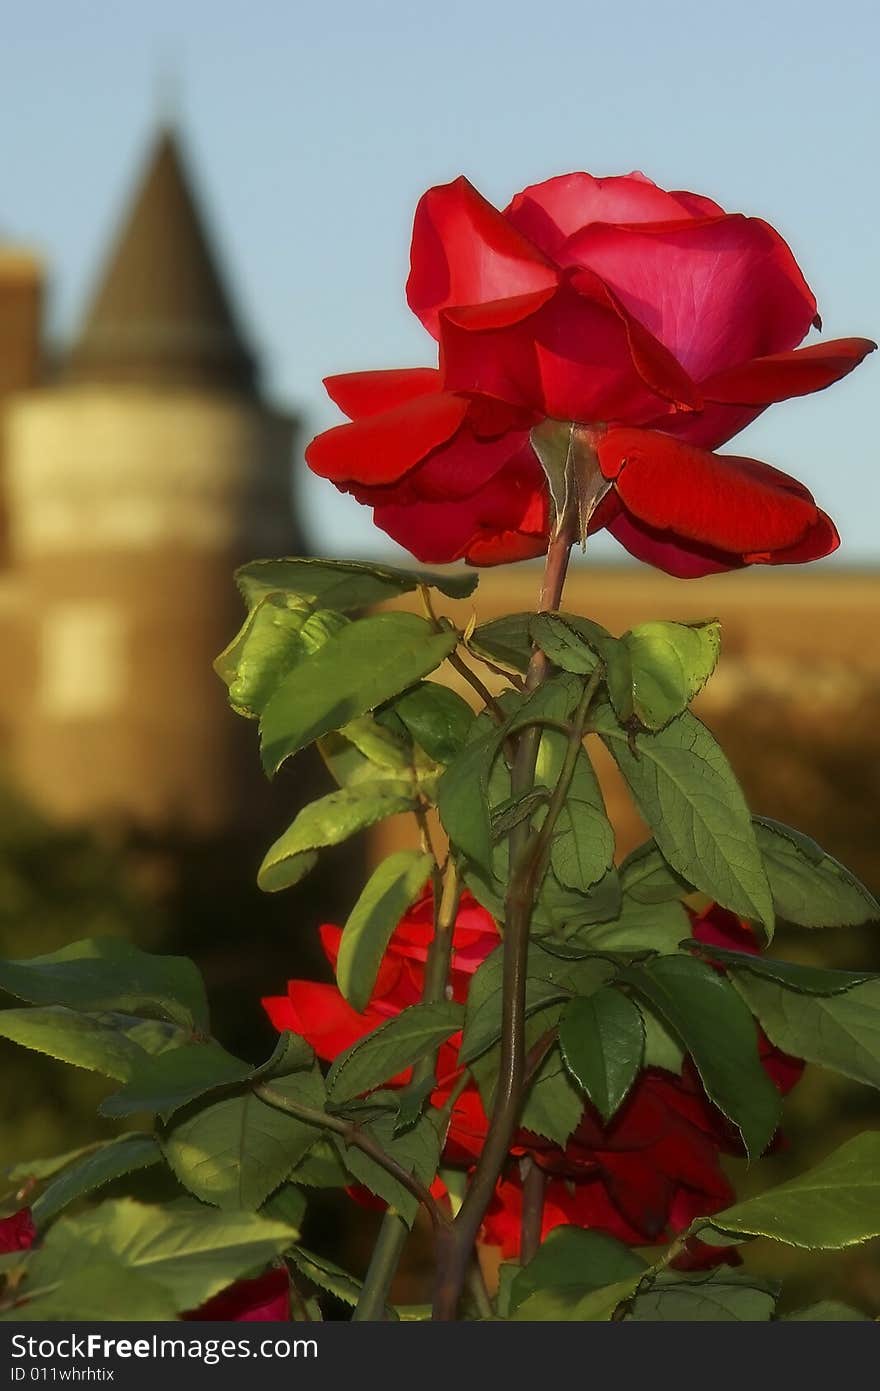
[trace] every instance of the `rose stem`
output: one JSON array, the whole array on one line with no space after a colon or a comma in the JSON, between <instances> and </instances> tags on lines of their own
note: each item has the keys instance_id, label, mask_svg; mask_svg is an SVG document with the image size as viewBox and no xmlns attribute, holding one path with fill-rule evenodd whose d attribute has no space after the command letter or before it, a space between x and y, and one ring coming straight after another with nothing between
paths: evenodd
<instances>
[{"instance_id":1,"label":"rose stem","mask_svg":"<svg viewBox=\"0 0 880 1391\"><path fill-rule=\"evenodd\" d=\"M526 1157L521 1163L523 1198L521 1226L520 1259L521 1264L527 1264L537 1252L541 1241L546 1181L544 1171L530 1158Z\"/></svg>"},{"instance_id":2,"label":"rose stem","mask_svg":"<svg viewBox=\"0 0 880 1391\"><path fill-rule=\"evenodd\" d=\"M364 1280L360 1297L351 1321L377 1321L382 1319L391 1288L409 1233L409 1228L393 1208L388 1208L384 1216ZM452 940L461 889L457 868L450 859L442 881L438 873L435 878L435 919L434 932L428 951L425 970L423 997L424 1003L435 1003L444 999L451 956ZM427 1057L413 1071L413 1085L425 1080L436 1061Z\"/></svg>"},{"instance_id":3,"label":"rose stem","mask_svg":"<svg viewBox=\"0 0 880 1391\"><path fill-rule=\"evenodd\" d=\"M503 963L501 1059L494 1108L485 1143L459 1214L450 1228L436 1230L438 1262L433 1317L437 1321L454 1320L480 1225L505 1163L521 1110L525 1063L525 995L528 947L537 865L526 867L526 873L511 873L506 902ZM568 526L562 526L550 540L538 611L543 612L559 609L574 535ZM512 797L522 797L533 785L541 729L529 725L519 739L511 779ZM530 693L544 681L550 665L542 650L535 648L526 675L525 690ZM510 864L517 867L529 845L529 826L525 820L510 833Z\"/></svg>"}]
</instances>

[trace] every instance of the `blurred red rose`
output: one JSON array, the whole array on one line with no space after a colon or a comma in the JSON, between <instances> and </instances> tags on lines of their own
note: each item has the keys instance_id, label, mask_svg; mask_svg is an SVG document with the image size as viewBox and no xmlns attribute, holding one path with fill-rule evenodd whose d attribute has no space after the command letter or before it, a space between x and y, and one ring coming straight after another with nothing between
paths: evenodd
<instances>
[{"instance_id":1,"label":"blurred red rose","mask_svg":"<svg viewBox=\"0 0 880 1391\"><path fill-rule=\"evenodd\" d=\"M284 1268L274 1268L255 1278L240 1280L211 1298L197 1309L180 1315L183 1319L193 1321L289 1321L289 1276Z\"/></svg>"},{"instance_id":2,"label":"blurred red rose","mask_svg":"<svg viewBox=\"0 0 880 1391\"><path fill-rule=\"evenodd\" d=\"M706 1097L694 1070L686 1063L681 1079L652 1068L642 1073L616 1116L605 1126L593 1108L587 1105L581 1122L563 1150L536 1136L519 1136L524 1148L548 1175L543 1222L543 1235L561 1223L600 1230L631 1246L643 1246L663 1242L685 1228L697 1216L708 1215L729 1205L736 1197L721 1167L721 1155L729 1150L728 1137L715 1121L718 1114ZM484 1223L484 1240L500 1247L505 1258L518 1255L522 1197L518 1168L514 1166L499 1186Z\"/></svg>"},{"instance_id":3,"label":"blurred red rose","mask_svg":"<svg viewBox=\"0 0 880 1391\"><path fill-rule=\"evenodd\" d=\"M370 1001L362 1014L350 1007L336 986L297 979L289 982L286 996L264 998L263 1004L275 1028L302 1034L320 1059L330 1061L359 1038L422 999L425 963L433 931L433 901L430 893L423 895L402 919L389 942ZM497 926L490 916L466 890L462 895L455 924L449 983L454 1000L465 1002L471 976L500 941ZM479 1155L487 1124L476 1088L471 1085L455 1103L445 1151L446 1162L470 1164ZM437 1073L438 1085L431 1097L434 1105L443 1105L461 1069L458 1064L459 1034L455 1034L440 1049ZM342 929L327 923L319 929L326 956L335 969ZM392 1079L392 1085L404 1085L411 1077L411 1068Z\"/></svg>"},{"instance_id":4,"label":"blurred red rose","mask_svg":"<svg viewBox=\"0 0 880 1391\"><path fill-rule=\"evenodd\" d=\"M620 1110L606 1126L592 1107L587 1105L581 1123L563 1150L535 1136L519 1136L520 1144L548 1174L542 1236L561 1223L599 1229L630 1245L661 1243L686 1228L697 1216L709 1215L732 1203L736 1196L721 1167L721 1155L741 1156L744 1152L739 1132L707 1098L691 1059L686 1059L680 1078L650 1067L640 1076ZM514 1165L499 1187L484 1224L485 1240L501 1247L505 1258L518 1255L523 1191ZM701 914L690 913L694 939L731 950L757 954L759 949L750 925L714 903ZM773 1046L756 1024L759 1053L764 1068L783 1095L800 1080L804 1064ZM718 1248L694 1241L677 1265L689 1268L736 1260L735 1248Z\"/></svg>"},{"instance_id":5,"label":"blurred red rose","mask_svg":"<svg viewBox=\"0 0 880 1391\"><path fill-rule=\"evenodd\" d=\"M500 213L464 178L428 190L416 209L407 295L410 306L439 344L439 367L365 372L327 378L327 391L352 422L319 435L306 450L311 469L374 508L375 523L425 562L461 559L483 566L544 553L550 524L547 488L527 432L543 419L571 421L587 428L609 490L591 519L590 530L606 527L634 555L673 574L689 577L750 564L808 561L827 554L839 544L835 528L803 485L758 460L713 454L772 403L822 389L846 375L875 345L855 337L796 349L818 318L815 299L785 241L763 220L729 213L701 194L664 191L640 174L600 179L574 172L525 189Z\"/></svg>"},{"instance_id":6,"label":"blurred red rose","mask_svg":"<svg viewBox=\"0 0 880 1391\"><path fill-rule=\"evenodd\" d=\"M510 1256L518 1250L521 1213L521 1191L517 1156L529 1153L548 1174L543 1231L564 1223L599 1229L635 1246L662 1242L685 1228L696 1217L720 1210L735 1198L721 1165L721 1156L743 1154L739 1133L708 1099L689 1058L680 1077L651 1067L642 1074L619 1112L607 1126L588 1104L580 1124L564 1149L525 1131L519 1133L507 1175L502 1178L484 1224L483 1239ZM335 985L290 980L287 994L262 1001L275 1027L303 1034L321 1059L329 1061L363 1035L421 999L427 952L433 929L433 902L427 894L407 913L393 934L367 1009L359 1014L348 1005ZM463 894L454 932L450 985L454 999L465 1001L472 973L499 943L498 929L489 914L467 893ZM443 1154L446 1166L471 1168L479 1154L489 1125L476 1087L470 1084L457 1101ZM759 950L748 925L715 904L700 915L691 914L693 937L708 944L750 952ZM787 1092L801 1076L802 1064L774 1048L756 1026L761 1062L781 1092ZM454 1036L441 1048L433 1103L442 1106L459 1071L457 1053L460 1037ZM682 1264L709 1264L735 1258L724 1249L695 1245ZM326 924L320 932L327 958L335 965L342 930ZM411 1076L409 1069L391 1081L403 1086ZM356 1195L368 1204L378 1201L359 1191ZM446 1191L438 1181L435 1196Z\"/></svg>"},{"instance_id":7,"label":"blurred red rose","mask_svg":"<svg viewBox=\"0 0 880 1391\"><path fill-rule=\"evenodd\" d=\"M37 1237L37 1232L33 1222L29 1208L24 1208L9 1216L0 1220L0 1253L9 1253L17 1251L30 1249Z\"/></svg>"}]
</instances>

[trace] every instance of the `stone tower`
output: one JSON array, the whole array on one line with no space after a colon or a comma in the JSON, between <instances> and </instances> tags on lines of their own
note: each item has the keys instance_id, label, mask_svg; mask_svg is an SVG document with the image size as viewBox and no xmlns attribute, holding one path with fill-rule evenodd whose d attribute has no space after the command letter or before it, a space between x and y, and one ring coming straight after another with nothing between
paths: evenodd
<instances>
[{"instance_id":1,"label":"stone tower","mask_svg":"<svg viewBox=\"0 0 880 1391\"><path fill-rule=\"evenodd\" d=\"M256 363L244 339L197 207L176 136L165 129L155 143L80 332L56 383L11 398L3 412L8 556L3 582L15 604L4 606L4 628L12 621L13 685L3 696L11 775L52 815L79 820L114 819L151 830L210 835L247 827L267 801L247 794L258 774L253 732L231 715L211 663L244 616L231 579L234 565L254 556L302 552L289 501L293 421L260 398Z\"/></svg>"}]
</instances>

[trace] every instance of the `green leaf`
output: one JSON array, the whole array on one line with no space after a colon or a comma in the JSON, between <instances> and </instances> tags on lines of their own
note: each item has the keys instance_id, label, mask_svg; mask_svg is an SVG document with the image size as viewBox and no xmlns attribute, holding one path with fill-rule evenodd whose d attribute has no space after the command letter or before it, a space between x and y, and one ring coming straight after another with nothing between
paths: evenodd
<instances>
[{"instance_id":1,"label":"green leaf","mask_svg":"<svg viewBox=\"0 0 880 1391\"><path fill-rule=\"evenodd\" d=\"M522 1302L512 1315L513 1321L610 1321L621 1304L632 1296L644 1273L644 1268L612 1284L584 1291L569 1287L551 1287L538 1290Z\"/></svg>"},{"instance_id":2,"label":"green leaf","mask_svg":"<svg viewBox=\"0 0 880 1391\"><path fill-rule=\"evenodd\" d=\"M191 1044L154 1056L145 1055L135 1061L125 1086L118 1092L104 1099L99 1107L100 1114L110 1117L124 1116L141 1111L158 1112L166 1118L175 1110L198 1097L229 1084L244 1081L252 1072L251 1066L230 1054L213 1040Z\"/></svg>"},{"instance_id":3,"label":"green leaf","mask_svg":"<svg viewBox=\"0 0 880 1391\"><path fill-rule=\"evenodd\" d=\"M585 639L583 625L580 631L576 630L568 616L557 614L538 614L533 617L530 624L531 636L553 664L566 671L578 674L589 675L595 671L603 651L602 643L606 640L613 641L610 634L598 624L589 626L595 629L596 645L591 647ZM581 620L581 625L588 624L589 620Z\"/></svg>"},{"instance_id":4,"label":"green leaf","mask_svg":"<svg viewBox=\"0 0 880 1391\"><path fill-rule=\"evenodd\" d=\"M284 760L323 735L340 728L383 703L435 669L454 650L458 637L453 629L436 632L426 620L407 612L377 614L350 624L283 680L265 707L260 721L263 763L269 775L276 772Z\"/></svg>"},{"instance_id":5,"label":"green leaf","mask_svg":"<svg viewBox=\"0 0 880 1391\"><path fill-rule=\"evenodd\" d=\"M318 1139L290 1171L287 1181L309 1188L339 1188L347 1186L352 1178L341 1161L333 1142L328 1137Z\"/></svg>"},{"instance_id":6,"label":"green leaf","mask_svg":"<svg viewBox=\"0 0 880 1391\"><path fill-rule=\"evenodd\" d=\"M351 912L343 930L336 967L337 982L344 997L358 1011L364 1011L370 998L388 941L406 911L422 891L431 873L432 857L420 851L404 850L393 854L380 864L371 876Z\"/></svg>"},{"instance_id":7,"label":"green leaf","mask_svg":"<svg viewBox=\"0 0 880 1391\"><path fill-rule=\"evenodd\" d=\"M637 1295L626 1313L627 1321L714 1321L766 1322L772 1317L779 1288L774 1282L759 1283L755 1274L742 1274L726 1267L715 1270L684 1274L661 1270L647 1290Z\"/></svg>"},{"instance_id":8,"label":"green leaf","mask_svg":"<svg viewBox=\"0 0 880 1391\"><path fill-rule=\"evenodd\" d=\"M527 1016L555 1002L567 1000L577 993L587 994L591 989L599 989L614 972L614 966L606 960L575 960L560 958L532 944L528 952L525 1005ZM471 1062L500 1038L503 961L503 946L498 946L476 970L469 987L464 1030L458 1056L462 1062Z\"/></svg>"},{"instance_id":9,"label":"green leaf","mask_svg":"<svg viewBox=\"0 0 880 1391\"><path fill-rule=\"evenodd\" d=\"M360 716L346 724L340 732L368 762L370 780L381 778L412 782L414 770L411 743L405 727L401 725L399 734L380 721L387 719L392 712L392 708L388 707L374 716L369 714Z\"/></svg>"},{"instance_id":10,"label":"green leaf","mask_svg":"<svg viewBox=\"0 0 880 1391\"><path fill-rule=\"evenodd\" d=\"M660 852L655 841L651 839L635 849L625 858L619 867L622 889L624 896L640 904L660 904L672 901L680 901L692 892L691 886L672 870Z\"/></svg>"},{"instance_id":11,"label":"green leaf","mask_svg":"<svg viewBox=\"0 0 880 1391\"><path fill-rule=\"evenodd\" d=\"M619 991L606 987L585 998L573 999L566 1008L560 1024L559 1039L563 1057L569 1070L607 1123L616 1112L628 1093L641 1066L644 1049L645 1033L642 1016L637 1006Z\"/></svg>"},{"instance_id":12,"label":"green leaf","mask_svg":"<svg viewBox=\"0 0 880 1391\"><path fill-rule=\"evenodd\" d=\"M208 1028L208 1013L204 984L197 968L188 958L147 954L121 938L101 937L77 941L55 952L23 960L0 960L0 989L36 1005L62 1005L85 1011L112 1010L131 1013L156 1012L188 1027L195 1023L198 1028Z\"/></svg>"},{"instance_id":13,"label":"green leaf","mask_svg":"<svg viewBox=\"0 0 880 1391\"><path fill-rule=\"evenodd\" d=\"M471 708L464 699L451 689L434 682L421 682L394 702L393 709L403 722L412 737L432 759L445 766L464 748L475 717Z\"/></svg>"},{"instance_id":14,"label":"green leaf","mask_svg":"<svg viewBox=\"0 0 880 1391\"><path fill-rule=\"evenodd\" d=\"M522 1128L545 1138L563 1148L583 1117L584 1103L582 1094L573 1081L557 1046L548 1051L528 1091L520 1120Z\"/></svg>"},{"instance_id":15,"label":"green leaf","mask_svg":"<svg viewBox=\"0 0 880 1391\"><path fill-rule=\"evenodd\" d=\"M35 1297L1 1316L2 1321L68 1322L157 1321L174 1321L178 1310L173 1294L162 1284L101 1253L96 1253L85 1267L60 1278L57 1283L41 1292L35 1289Z\"/></svg>"},{"instance_id":16,"label":"green leaf","mask_svg":"<svg viewBox=\"0 0 880 1391\"><path fill-rule=\"evenodd\" d=\"M162 1144L166 1160L184 1187L203 1201L228 1211L241 1209L255 1211L287 1177L321 1133L320 1129L262 1101L249 1091L200 1108L171 1124ZM272 1089L313 1109L324 1109L324 1089L319 1070L315 1068L272 1081Z\"/></svg>"},{"instance_id":17,"label":"green leaf","mask_svg":"<svg viewBox=\"0 0 880 1391\"><path fill-rule=\"evenodd\" d=\"M488 802L491 811L511 806L509 770L499 752L503 739L543 720L562 722L568 718L581 696L582 682L566 672L548 681L524 699L515 697L506 703L510 711L502 729L494 731L494 742L487 745L474 780L457 790L461 815L480 828L480 841L472 841L471 859L505 887L508 879L508 847L502 842L488 859L485 854L484 804ZM577 894L587 894L603 877L613 862L614 834L608 821L599 784L585 749L579 751L566 805L559 817L551 846L551 863L555 879L565 890L574 889ZM545 788L549 797L561 776L568 745L567 736L556 729L544 729L540 736L534 776L538 789ZM538 804L532 816L536 830L543 823L547 806ZM534 919L540 925L540 910Z\"/></svg>"},{"instance_id":18,"label":"green leaf","mask_svg":"<svg viewBox=\"0 0 880 1391\"><path fill-rule=\"evenodd\" d=\"M614 834L604 810L571 796L559 814L551 844L551 863L557 879L566 887L585 893L601 879L612 863L614 851Z\"/></svg>"},{"instance_id":19,"label":"green leaf","mask_svg":"<svg viewBox=\"0 0 880 1391\"><path fill-rule=\"evenodd\" d=\"M513 1276L510 1293L510 1308L514 1311L529 1295L547 1288L571 1289L580 1294L635 1276L642 1277L647 1269L645 1262L628 1247L614 1238L599 1231L564 1225L551 1230L532 1260Z\"/></svg>"},{"instance_id":20,"label":"green leaf","mask_svg":"<svg viewBox=\"0 0 880 1391\"><path fill-rule=\"evenodd\" d=\"M114 1258L128 1271L145 1276L170 1293L177 1310L192 1309L242 1275L280 1255L296 1236L287 1226L249 1213L220 1213L208 1209L190 1210L147 1205L128 1199L103 1202L80 1216L63 1218L51 1227L29 1266L29 1282L32 1289L85 1273L94 1262Z\"/></svg>"},{"instance_id":21,"label":"green leaf","mask_svg":"<svg viewBox=\"0 0 880 1391\"><path fill-rule=\"evenodd\" d=\"M163 1159L158 1140L152 1135L144 1133L129 1133L104 1143L65 1168L32 1204L32 1216L37 1227L41 1229L72 1201L130 1172L151 1166Z\"/></svg>"},{"instance_id":22,"label":"green leaf","mask_svg":"<svg viewBox=\"0 0 880 1391\"><path fill-rule=\"evenodd\" d=\"M93 1153L105 1144L114 1142L97 1141L65 1153L43 1158L34 1158L0 1169L0 1176L10 1184L17 1186L34 1181L43 1182L53 1177L76 1160Z\"/></svg>"},{"instance_id":23,"label":"green leaf","mask_svg":"<svg viewBox=\"0 0 880 1391\"><path fill-rule=\"evenodd\" d=\"M619 915L610 921L596 924L584 929L569 939L597 951L612 951L620 953L641 953L648 951L659 954L669 954L677 951L682 940L690 932L690 920L683 904L677 901L644 904L625 897Z\"/></svg>"},{"instance_id":24,"label":"green leaf","mask_svg":"<svg viewBox=\"0 0 880 1391\"><path fill-rule=\"evenodd\" d=\"M214 669L227 686L230 705L240 714L249 718L258 718L280 681L302 660L320 647L331 636L348 622L342 615L328 610L311 613L308 604L294 597L272 594L264 597L250 613L235 638L214 661Z\"/></svg>"},{"instance_id":25,"label":"green leaf","mask_svg":"<svg viewBox=\"0 0 880 1391\"><path fill-rule=\"evenodd\" d=\"M303 1189L287 1181L279 1187L266 1201L260 1209L261 1215L282 1222L299 1233L305 1218L309 1198Z\"/></svg>"},{"instance_id":26,"label":"green leaf","mask_svg":"<svg viewBox=\"0 0 880 1391\"><path fill-rule=\"evenodd\" d=\"M707 729L690 712L680 715L659 732L629 736L617 723L607 705L596 712L592 722L615 759L668 864L689 883L736 913L764 924L769 937L773 924L773 904L748 811L741 791L721 749Z\"/></svg>"},{"instance_id":27,"label":"green leaf","mask_svg":"<svg viewBox=\"0 0 880 1391\"><path fill-rule=\"evenodd\" d=\"M504 736L516 733L533 725L540 725L545 719L564 723L572 713L580 700L584 683L574 675L564 672L551 677L531 692L509 702L511 709L501 731ZM557 756L557 764L561 761Z\"/></svg>"},{"instance_id":28,"label":"green leaf","mask_svg":"<svg viewBox=\"0 0 880 1391\"><path fill-rule=\"evenodd\" d=\"M705 684L715 667L720 650L721 638L720 624L714 619L689 624L661 621L644 623L633 629L612 646L606 645L607 687L618 721L627 726L633 721L650 730L659 730L684 711Z\"/></svg>"},{"instance_id":29,"label":"green leaf","mask_svg":"<svg viewBox=\"0 0 880 1391\"><path fill-rule=\"evenodd\" d=\"M328 1097L335 1103L354 1098L389 1079L429 1054L462 1026L464 1007L451 1001L445 1001L434 1004L415 1004L358 1040L336 1058L327 1076Z\"/></svg>"},{"instance_id":30,"label":"green leaf","mask_svg":"<svg viewBox=\"0 0 880 1391\"><path fill-rule=\"evenodd\" d=\"M880 980L880 976L870 971L853 972L816 967L782 961L767 956L729 950L712 944L689 941L686 945L691 950L727 968L748 971L757 976L775 981L801 993L827 995L841 994L870 980Z\"/></svg>"},{"instance_id":31,"label":"green leaf","mask_svg":"<svg viewBox=\"0 0 880 1391\"><path fill-rule=\"evenodd\" d=\"M315 1060L314 1052L310 1045L301 1035L285 1030L280 1033L272 1054L268 1060L252 1070L252 1079L257 1080L271 1080L277 1077L285 1077L292 1073L302 1073L311 1068Z\"/></svg>"},{"instance_id":32,"label":"green leaf","mask_svg":"<svg viewBox=\"0 0 880 1391\"><path fill-rule=\"evenodd\" d=\"M305 806L288 829L271 847L262 861L257 878L258 886L266 892L276 892L296 884L313 868L317 860L316 850L338 843L390 816L413 809L418 805L418 794L414 783L397 782L390 779L335 791Z\"/></svg>"},{"instance_id":33,"label":"green leaf","mask_svg":"<svg viewBox=\"0 0 880 1391\"><path fill-rule=\"evenodd\" d=\"M640 1001L639 1006L645 1029L645 1044L643 1062L644 1067L653 1067L662 1069L680 1078L685 1056L685 1050L678 1035L668 1028L662 1019L644 1001Z\"/></svg>"},{"instance_id":34,"label":"green leaf","mask_svg":"<svg viewBox=\"0 0 880 1391\"><path fill-rule=\"evenodd\" d=\"M782 1316L783 1321L821 1321L825 1322L844 1321L872 1321L868 1316L857 1310L840 1302L832 1300L824 1300Z\"/></svg>"},{"instance_id":35,"label":"green leaf","mask_svg":"<svg viewBox=\"0 0 880 1391\"><path fill-rule=\"evenodd\" d=\"M405 570L376 564L308 558L283 558L253 561L239 568L235 576L238 587L249 607L254 607L266 594L291 592L313 604L320 601L321 606L342 611L368 607L414 590L423 583L452 598L466 598L475 591L479 576L472 571L462 571L445 574Z\"/></svg>"},{"instance_id":36,"label":"green leaf","mask_svg":"<svg viewBox=\"0 0 880 1391\"><path fill-rule=\"evenodd\" d=\"M355 1307L360 1299L362 1286L360 1281L330 1260L299 1245L294 1245L287 1254L299 1272L315 1285L331 1294L337 1299L351 1307Z\"/></svg>"},{"instance_id":37,"label":"green leaf","mask_svg":"<svg viewBox=\"0 0 880 1391\"><path fill-rule=\"evenodd\" d=\"M810 838L778 822L756 817L754 823L758 846L763 858L777 915L803 927L816 928L860 925L880 918L880 905L870 892L843 866L826 853Z\"/></svg>"},{"instance_id":38,"label":"green leaf","mask_svg":"<svg viewBox=\"0 0 880 1391\"><path fill-rule=\"evenodd\" d=\"M427 1186L433 1181L440 1161L441 1133L438 1111L429 1110L406 1132L395 1131L396 1115L390 1109L376 1115L362 1127L381 1146L382 1150ZM346 1147L342 1137L334 1137L339 1152L355 1180L362 1184L396 1210L404 1221L411 1226L419 1207L417 1199L384 1168L354 1146ZM379 1093L379 1100L394 1104L393 1092Z\"/></svg>"},{"instance_id":39,"label":"green leaf","mask_svg":"<svg viewBox=\"0 0 880 1391\"><path fill-rule=\"evenodd\" d=\"M497 729L491 730L471 740L449 765L439 783L436 796L437 808L444 828L452 843L477 865L486 869L491 865L492 853L490 810L488 802L488 783L499 742Z\"/></svg>"},{"instance_id":40,"label":"green leaf","mask_svg":"<svg viewBox=\"0 0 880 1391\"><path fill-rule=\"evenodd\" d=\"M751 971L734 970L732 977L736 989L775 1045L794 1055L880 1089L880 978L875 978L853 987L844 993L829 996L807 995L768 978L764 980Z\"/></svg>"},{"instance_id":41,"label":"green leaf","mask_svg":"<svg viewBox=\"0 0 880 1391\"><path fill-rule=\"evenodd\" d=\"M880 1130L859 1135L847 1141L812 1170L711 1216L699 1219L692 1226L693 1233L707 1227L723 1236L741 1237L762 1236L797 1247L838 1250L880 1235Z\"/></svg>"},{"instance_id":42,"label":"green leaf","mask_svg":"<svg viewBox=\"0 0 880 1391\"><path fill-rule=\"evenodd\" d=\"M625 968L619 976L648 1001L677 1033L691 1054L709 1097L740 1130L749 1155L756 1157L764 1151L780 1122L780 1096L760 1063L755 1023L752 1016L726 978L703 963L685 956L664 956L653 959L642 966Z\"/></svg>"},{"instance_id":43,"label":"green leaf","mask_svg":"<svg viewBox=\"0 0 880 1391\"><path fill-rule=\"evenodd\" d=\"M79 1067L122 1081L127 1080L136 1062L145 1055L143 1050L112 1023L113 1017L81 1013L62 1007L49 1006L0 1011L0 1035L20 1045Z\"/></svg>"},{"instance_id":44,"label":"green leaf","mask_svg":"<svg viewBox=\"0 0 880 1391\"><path fill-rule=\"evenodd\" d=\"M504 668L519 672L525 672L531 659L533 648L530 625L535 615L529 611L505 616L480 625L475 629L468 642L468 646L478 657L485 657Z\"/></svg>"}]
</instances>

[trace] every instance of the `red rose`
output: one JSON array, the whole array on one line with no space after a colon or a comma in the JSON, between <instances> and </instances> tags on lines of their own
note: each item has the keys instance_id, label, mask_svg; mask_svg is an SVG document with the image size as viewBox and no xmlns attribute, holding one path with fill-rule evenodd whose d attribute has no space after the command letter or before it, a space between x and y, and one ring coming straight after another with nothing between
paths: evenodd
<instances>
[{"instance_id":1,"label":"red rose","mask_svg":"<svg viewBox=\"0 0 880 1391\"><path fill-rule=\"evenodd\" d=\"M735 1195L721 1167L721 1154L729 1150L727 1134L715 1121L718 1114L705 1097L695 1072L687 1065L681 1079L652 1068L640 1075L625 1103L607 1126L590 1105L585 1109L582 1121L563 1150L536 1136L519 1137L534 1159L548 1174L542 1234L563 1223L602 1231L632 1246L662 1243L688 1226L695 1217L715 1212L732 1203ZM506 1258L518 1254L521 1195L518 1171L514 1169L500 1184L484 1223L484 1240L501 1247Z\"/></svg>"},{"instance_id":2,"label":"red rose","mask_svg":"<svg viewBox=\"0 0 880 1391\"><path fill-rule=\"evenodd\" d=\"M9 1253L21 1250L27 1250L31 1248L37 1237L37 1232L33 1222L29 1208L24 1208L9 1216L0 1220L0 1253Z\"/></svg>"},{"instance_id":3,"label":"red rose","mask_svg":"<svg viewBox=\"0 0 880 1391\"><path fill-rule=\"evenodd\" d=\"M483 1239L510 1256L518 1251L521 1214L521 1190L516 1156L529 1153L548 1174L543 1233L562 1223L602 1230L633 1246L662 1242L686 1228L694 1218L725 1208L735 1197L721 1167L721 1155L742 1155L740 1135L708 1098L689 1058L680 1077L653 1068L643 1072L616 1117L606 1126L588 1104L578 1127L564 1149L525 1131L519 1132L508 1174L501 1180L484 1222ZM329 1062L352 1043L421 998L426 957L433 930L433 902L426 894L404 917L391 938L368 1008L361 1014L349 1007L336 986L293 979L286 995L262 1001L275 1027L304 1035L319 1057ZM492 917L465 891L454 928L450 984L454 999L465 1001L472 974L498 944L499 935ZM445 1164L470 1169L480 1154L488 1123L476 1086L468 1086L456 1103L444 1151ZM748 925L715 904L701 915L691 914L693 935L700 941L751 952L759 950ZM798 1081L803 1065L774 1048L759 1030L761 1062L782 1093ZM457 1034L441 1047L434 1104L442 1105L459 1070ZM689 1267L736 1259L731 1251L695 1243L680 1263ZM319 930L328 960L335 965L342 930L327 924ZM412 1075L409 1069L392 1079L392 1085L404 1085ZM438 1180L432 1190L440 1198L446 1191ZM358 1189L357 1196L371 1206L375 1201Z\"/></svg>"},{"instance_id":4,"label":"red rose","mask_svg":"<svg viewBox=\"0 0 880 1391\"><path fill-rule=\"evenodd\" d=\"M590 521L590 530L607 527L632 554L674 574L688 577L750 564L806 561L830 553L839 543L833 524L799 482L756 460L712 454L774 402L822 389L847 374L875 345L865 339L845 339L795 350L817 319L816 302L785 242L765 221L725 212L707 197L661 190L641 174L603 180L576 172L527 188L501 214L463 178L427 191L415 212L408 303L439 344L439 368L354 373L326 379L328 393L353 422L320 434L306 452L311 469L374 508L375 523L424 561L494 564L544 553L551 516L544 476L529 441L529 428L548 418L584 426L609 489Z\"/></svg>"},{"instance_id":5,"label":"red rose","mask_svg":"<svg viewBox=\"0 0 880 1391\"><path fill-rule=\"evenodd\" d=\"M286 996L264 998L262 1002L275 1028L294 1031L304 1037L321 1060L330 1061L351 1044L422 998L427 951L433 934L433 899L427 893L404 916L391 938L367 1009L362 1014L350 1007L336 986L297 979L289 982ZM490 916L466 890L462 895L454 928L450 975L452 998L465 1002L471 976L499 942L498 929ZM444 1155L448 1163L471 1164L480 1152L487 1124L476 1088L470 1085L455 1103ZM439 1049L438 1085L431 1097L435 1105L442 1105L460 1071L457 1052L461 1034L454 1035ZM327 923L320 928L321 941L330 964L335 967L342 929ZM411 1068L392 1079L392 1085L403 1085L410 1080Z\"/></svg>"},{"instance_id":6,"label":"red rose","mask_svg":"<svg viewBox=\"0 0 880 1391\"><path fill-rule=\"evenodd\" d=\"M274 1268L255 1278L240 1280L211 1298L197 1309L180 1315L183 1319L194 1321L289 1321L289 1276L285 1268Z\"/></svg>"}]
</instances>

